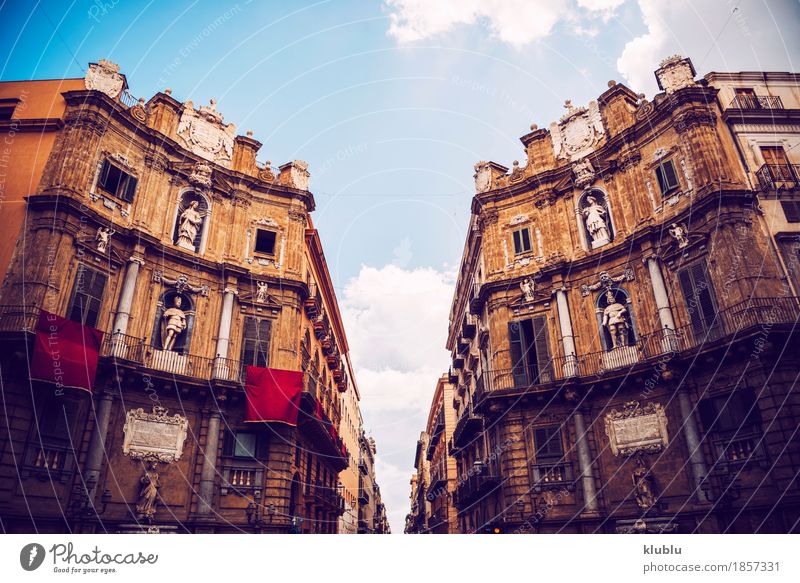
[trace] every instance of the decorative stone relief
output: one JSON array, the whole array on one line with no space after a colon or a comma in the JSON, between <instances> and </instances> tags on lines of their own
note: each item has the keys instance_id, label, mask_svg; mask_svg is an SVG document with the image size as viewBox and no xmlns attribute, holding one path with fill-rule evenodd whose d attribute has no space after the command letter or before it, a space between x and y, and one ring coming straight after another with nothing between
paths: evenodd
<instances>
[{"instance_id":1,"label":"decorative stone relief","mask_svg":"<svg viewBox=\"0 0 800 583\"><path fill-rule=\"evenodd\" d=\"M573 165L572 169L574 176L574 183L579 188L583 188L594 182L595 176L595 172L591 162L587 159L582 159Z\"/></svg>"},{"instance_id":2,"label":"decorative stone relief","mask_svg":"<svg viewBox=\"0 0 800 583\"><path fill-rule=\"evenodd\" d=\"M202 296L207 297L209 294L209 287L206 285L196 286L189 284L188 277L182 274L175 278L168 277L160 269L153 272L153 282L174 286L178 293L183 293L187 292L196 294L198 293Z\"/></svg>"},{"instance_id":3,"label":"decorative stone relief","mask_svg":"<svg viewBox=\"0 0 800 583\"><path fill-rule=\"evenodd\" d=\"M574 107L568 99L564 106L567 110L566 114L562 116L559 122L551 124L550 130L554 153L557 159L564 159L572 161L578 160L591 152L605 135L605 131L597 101L591 101L588 107Z\"/></svg>"},{"instance_id":4,"label":"decorative stone relief","mask_svg":"<svg viewBox=\"0 0 800 583\"><path fill-rule=\"evenodd\" d=\"M529 216L526 214L519 214L515 216L509 221L509 226L513 226L525 223L529 220Z\"/></svg>"},{"instance_id":5,"label":"decorative stone relief","mask_svg":"<svg viewBox=\"0 0 800 583\"><path fill-rule=\"evenodd\" d=\"M272 170L271 165L271 161L266 161L263 167L260 167L258 173L258 178L263 181L269 182L273 182L276 180L276 176Z\"/></svg>"},{"instance_id":6,"label":"decorative stone relief","mask_svg":"<svg viewBox=\"0 0 800 583\"><path fill-rule=\"evenodd\" d=\"M581 286L581 295L584 297L588 295L593 291L599 290L600 288L610 289L614 284L634 280L634 271L630 268L625 268L622 274L616 276L612 276L606 271L601 271L598 277L598 281L592 285L585 284Z\"/></svg>"},{"instance_id":7,"label":"decorative stone relief","mask_svg":"<svg viewBox=\"0 0 800 583\"><path fill-rule=\"evenodd\" d=\"M113 63L105 59L101 59L96 63L90 64L84 79L86 89L99 91L114 99L119 96L124 86L124 78L119 72L119 65Z\"/></svg>"},{"instance_id":8,"label":"decorative stone relief","mask_svg":"<svg viewBox=\"0 0 800 583\"><path fill-rule=\"evenodd\" d=\"M486 192L491 189L491 185L492 175L489 163L484 161L480 161L474 165L475 172L474 176L476 192L480 194Z\"/></svg>"},{"instance_id":9,"label":"decorative stone relief","mask_svg":"<svg viewBox=\"0 0 800 583\"><path fill-rule=\"evenodd\" d=\"M211 166L202 162L195 164L188 179L191 184L207 188L212 185L212 176L213 170Z\"/></svg>"},{"instance_id":10,"label":"decorative stone relief","mask_svg":"<svg viewBox=\"0 0 800 583\"><path fill-rule=\"evenodd\" d=\"M187 148L194 153L206 159L227 167L231 164L236 128L234 124L223 124L223 115L216 111L216 101L212 99L209 106L201 106L199 110L195 110L191 101L185 101L178 127L177 134Z\"/></svg>"},{"instance_id":11,"label":"decorative stone relief","mask_svg":"<svg viewBox=\"0 0 800 583\"><path fill-rule=\"evenodd\" d=\"M308 166L307 162L300 160L294 160L288 164L289 176L289 184L290 186L299 190L308 190L310 178L310 174L308 170Z\"/></svg>"},{"instance_id":12,"label":"decorative stone relief","mask_svg":"<svg viewBox=\"0 0 800 583\"><path fill-rule=\"evenodd\" d=\"M123 429L124 436L123 447L123 453L131 459L167 463L172 463L180 459L183 449L188 430L188 419L179 414L169 416L166 409L154 405L151 413L147 413L144 409L140 408L128 411Z\"/></svg>"},{"instance_id":13,"label":"decorative stone relief","mask_svg":"<svg viewBox=\"0 0 800 583\"><path fill-rule=\"evenodd\" d=\"M509 176L509 182L513 183L521 180L524 176L524 171L520 168L518 160L514 160L512 164L512 170Z\"/></svg>"},{"instance_id":14,"label":"decorative stone relief","mask_svg":"<svg viewBox=\"0 0 800 583\"><path fill-rule=\"evenodd\" d=\"M148 462L145 467L145 471L140 479L140 487L136 506L137 518L151 521L155 515L158 501L160 496L159 492L160 486L160 479L157 470L157 463L153 462Z\"/></svg>"},{"instance_id":15,"label":"decorative stone relief","mask_svg":"<svg viewBox=\"0 0 800 583\"><path fill-rule=\"evenodd\" d=\"M662 89L669 95L678 90L696 85L694 78L695 72L690 60L679 55L675 55L661 61L659 69L655 73L660 88Z\"/></svg>"},{"instance_id":16,"label":"decorative stone relief","mask_svg":"<svg viewBox=\"0 0 800 583\"><path fill-rule=\"evenodd\" d=\"M614 409L605 415L605 432L609 439L612 453L616 456L631 456L638 453L658 453L668 444L667 419L661 403L649 403L643 407L636 401L626 402L621 411Z\"/></svg>"}]
</instances>

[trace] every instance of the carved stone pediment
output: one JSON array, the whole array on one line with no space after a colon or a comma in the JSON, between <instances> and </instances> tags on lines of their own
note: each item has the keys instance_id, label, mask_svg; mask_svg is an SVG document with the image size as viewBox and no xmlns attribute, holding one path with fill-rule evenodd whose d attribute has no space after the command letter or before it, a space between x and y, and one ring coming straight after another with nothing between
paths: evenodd
<instances>
[{"instance_id":1,"label":"carved stone pediment","mask_svg":"<svg viewBox=\"0 0 800 583\"><path fill-rule=\"evenodd\" d=\"M86 89L100 91L113 99L117 98L125 87L125 79L119 72L119 66L105 59L101 59L96 63L90 64L85 77L84 82Z\"/></svg>"},{"instance_id":2,"label":"carved stone pediment","mask_svg":"<svg viewBox=\"0 0 800 583\"><path fill-rule=\"evenodd\" d=\"M234 124L223 124L223 115L216 111L216 102L212 99L209 106L201 106L199 110L194 109L192 101L185 102L178 127L177 134L188 150L201 157L226 167L231 165L236 128Z\"/></svg>"},{"instance_id":3,"label":"carved stone pediment","mask_svg":"<svg viewBox=\"0 0 800 583\"><path fill-rule=\"evenodd\" d=\"M575 107L568 100L565 104L567 112L558 123L551 124L550 131L555 157L559 159L573 161L580 159L593 151L605 134L605 130L597 101L591 101L587 107Z\"/></svg>"}]
</instances>

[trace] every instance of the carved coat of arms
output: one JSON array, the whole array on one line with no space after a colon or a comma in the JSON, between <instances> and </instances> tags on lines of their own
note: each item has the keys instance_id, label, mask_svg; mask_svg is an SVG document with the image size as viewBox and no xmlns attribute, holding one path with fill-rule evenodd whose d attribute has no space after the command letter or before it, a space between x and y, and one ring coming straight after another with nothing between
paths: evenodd
<instances>
[{"instance_id":1,"label":"carved coat of arms","mask_svg":"<svg viewBox=\"0 0 800 583\"><path fill-rule=\"evenodd\" d=\"M558 123L551 124L550 131L555 158L573 161L578 160L592 151L605 134L599 107L596 101L591 101L588 107L575 107L568 100L565 104L567 112Z\"/></svg>"},{"instance_id":2,"label":"carved coat of arms","mask_svg":"<svg viewBox=\"0 0 800 583\"><path fill-rule=\"evenodd\" d=\"M101 58L98 63L94 63L90 64L84 80L86 89L99 91L114 99L116 99L124 87L125 79L119 72L119 66L111 62Z\"/></svg>"},{"instance_id":3,"label":"carved coat of arms","mask_svg":"<svg viewBox=\"0 0 800 583\"><path fill-rule=\"evenodd\" d=\"M212 99L209 106L201 106L199 110L195 110L191 101L184 102L184 108L179 123L177 134L183 141L187 148L194 153L206 159L227 167L231 163L236 132L235 124L224 125L222 114L216 111L216 102Z\"/></svg>"}]
</instances>

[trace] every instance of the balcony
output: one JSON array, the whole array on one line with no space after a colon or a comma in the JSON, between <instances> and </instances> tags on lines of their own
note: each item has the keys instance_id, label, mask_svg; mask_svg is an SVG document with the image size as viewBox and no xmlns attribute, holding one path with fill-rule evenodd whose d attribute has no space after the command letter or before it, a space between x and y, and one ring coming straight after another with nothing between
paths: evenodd
<instances>
[{"instance_id":1,"label":"balcony","mask_svg":"<svg viewBox=\"0 0 800 583\"><path fill-rule=\"evenodd\" d=\"M743 428L732 436L726 437L714 436L712 442L717 455L718 463L722 465L733 466L740 466L751 461L762 461L767 458L762 447L763 434L758 428Z\"/></svg>"},{"instance_id":2,"label":"balcony","mask_svg":"<svg viewBox=\"0 0 800 583\"><path fill-rule=\"evenodd\" d=\"M304 308L307 316L314 321L322 312L322 298L315 283L309 284L309 297L304 302Z\"/></svg>"},{"instance_id":3,"label":"balcony","mask_svg":"<svg viewBox=\"0 0 800 583\"><path fill-rule=\"evenodd\" d=\"M778 96L738 95L730 102L729 109L762 110L780 110L784 109L782 99Z\"/></svg>"},{"instance_id":4,"label":"balcony","mask_svg":"<svg viewBox=\"0 0 800 583\"><path fill-rule=\"evenodd\" d=\"M318 453L322 454L334 467L338 472L346 469L349 464L349 455L343 441L336 430L336 423L328 417L322 404L326 399L325 394L319 394L326 388L319 385L315 376L307 372L303 372L303 391L301 395L300 410L298 420L298 427L312 438Z\"/></svg>"},{"instance_id":5,"label":"balcony","mask_svg":"<svg viewBox=\"0 0 800 583\"><path fill-rule=\"evenodd\" d=\"M767 192L779 190L790 190L800 188L800 165L780 164L765 164L755 172L760 187L762 191Z\"/></svg>"},{"instance_id":6,"label":"balcony","mask_svg":"<svg viewBox=\"0 0 800 583\"><path fill-rule=\"evenodd\" d=\"M359 488L358 499L359 503L368 504L370 500L370 495L367 488L365 488L362 484Z\"/></svg>"},{"instance_id":7,"label":"balcony","mask_svg":"<svg viewBox=\"0 0 800 583\"><path fill-rule=\"evenodd\" d=\"M469 303L469 310L471 314L478 315L480 314L485 300L481 295L481 284L474 283L472 288L472 292Z\"/></svg>"},{"instance_id":8,"label":"balcony","mask_svg":"<svg viewBox=\"0 0 800 583\"><path fill-rule=\"evenodd\" d=\"M469 476L457 486L454 496L454 502L457 508L462 510L475 501L495 490L500 484L500 478L488 468L486 468L473 475Z\"/></svg>"},{"instance_id":9,"label":"balcony","mask_svg":"<svg viewBox=\"0 0 800 583\"><path fill-rule=\"evenodd\" d=\"M466 339L470 339L474 338L477 328L477 317L472 314L465 314L462 322L461 329L461 333L462 337Z\"/></svg>"},{"instance_id":10,"label":"balcony","mask_svg":"<svg viewBox=\"0 0 800 583\"><path fill-rule=\"evenodd\" d=\"M575 483L572 463L558 460L550 462L542 460L540 463L532 464L533 482L533 490L538 493L544 490L554 489L559 490L566 489L570 491L574 490Z\"/></svg>"},{"instance_id":11,"label":"balcony","mask_svg":"<svg viewBox=\"0 0 800 583\"><path fill-rule=\"evenodd\" d=\"M455 369L451 366L448 370L447 377L448 375L448 382L451 384L457 384L459 379L458 374Z\"/></svg>"},{"instance_id":12,"label":"balcony","mask_svg":"<svg viewBox=\"0 0 800 583\"><path fill-rule=\"evenodd\" d=\"M493 395L515 395L521 392L528 393L545 392L561 386L563 381L571 378L600 377L609 378L628 374L631 369L666 357L680 357L715 349L733 340L747 337L752 333L764 333L782 325L788 328L794 327L800 319L800 311L797 298L788 296L776 298L751 298L719 311L714 321L705 330L689 324L674 330L664 329L651 334L641 336L631 345L608 351L598 351L566 357L556 357L551 359L537 371L522 367L484 371L478 378L476 384L475 402L478 406L487 398Z\"/></svg>"},{"instance_id":13,"label":"balcony","mask_svg":"<svg viewBox=\"0 0 800 583\"><path fill-rule=\"evenodd\" d=\"M367 475L369 472L368 466L366 462L363 458L360 458L358 464L358 468L362 475Z\"/></svg>"},{"instance_id":14,"label":"balcony","mask_svg":"<svg viewBox=\"0 0 800 583\"><path fill-rule=\"evenodd\" d=\"M453 444L457 449L466 444L482 428L483 422L482 416L474 412L472 406L468 406L460 415L453 432Z\"/></svg>"},{"instance_id":15,"label":"balcony","mask_svg":"<svg viewBox=\"0 0 800 583\"><path fill-rule=\"evenodd\" d=\"M338 514L343 514L344 510L344 499L339 493L336 488L319 484L314 484L310 486L311 493L315 501L319 504L327 507L332 510L335 510Z\"/></svg>"}]
</instances>

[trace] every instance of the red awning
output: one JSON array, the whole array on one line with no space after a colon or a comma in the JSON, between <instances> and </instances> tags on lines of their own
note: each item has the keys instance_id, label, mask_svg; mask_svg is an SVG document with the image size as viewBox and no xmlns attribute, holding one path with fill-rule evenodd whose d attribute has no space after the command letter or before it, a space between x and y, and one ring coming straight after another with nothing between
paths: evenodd
<instances>
[{"instance_id":1,"label":"red awning","mask_svg":"<svg viewBox=\"0 0 800 583\"><path fill-rule=\"evenodd\" d=\"M278 422L296 426L298 422L298 416L303 385L303 373L299 371L294 371L248 366L246 370L246 383L247 407L246 422Z\"/></svg>"},{"instance_id":2,"label":"red awning","mask_svg":"<svg viewBox=\"0 0 800 583\"><path fill-rule=\"evenodd\" d=\"M75 388L92 392L96 376L99 354L103 333L95 329L42 310L36 328L36 338L30 370L31 379L57 384L58 388Z\"/></svg>"}]
</instances>

